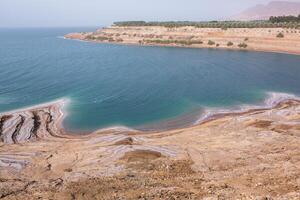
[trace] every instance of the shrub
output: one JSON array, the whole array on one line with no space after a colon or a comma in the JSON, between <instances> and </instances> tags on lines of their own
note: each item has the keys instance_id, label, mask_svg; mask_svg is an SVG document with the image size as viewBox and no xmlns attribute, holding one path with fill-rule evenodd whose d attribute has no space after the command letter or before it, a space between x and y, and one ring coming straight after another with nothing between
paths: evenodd
<instances>
[{"instance_id":1,"label":"shrub","mask_svg":"<svg viewBox=\"0 0 300 200\"><path fill-rule=\"evenodd\" d=\"M227 44L227 46L233 46L233 44L230 40Z\"/></svg>"},{"instance_id":2,"label":"shrub","mask_svg":"<svg viewBox=\"0 0 300 200\"><path fill-rule=\"evenodd\" d=\"M109 40L110 38L103 36L99 36L95 39L102 41Z\"/></svg>"},{"instance_id":3,"label":"shrub","mask_svg":"<svg viewBox=\"0 0 300 200\"><path fill-rule=\"evenodd\" d=\"M240 48L247 48L248 45L245 43L241 43L237 46Z\"/></svg>"},{"instance_id":4,"label":"shrub","mask_svg":"<svg viewBox=\"0 0 300 200\"><path fill-rule=\"evenodd\" d=\"M143 40L147 43L151 43L164 44L171 44L186 45L198 44L202 44L203 42L200 40L165 40L157 39L153 39L151 40Z\"/></svg>"},{"instance_id":5,"label":"shrub","mask_svg":"<svg viewBox=\"0 0 300 200\"><path fill-rule=\"evenodd\" d=\"M279 38L284 38L284 34L282 33L278 33L276 37Z\"/></svg>"},{"instance_id":6,"label":"shrub","mask_svg":"<svg viewBox=\"0 0 300 200\"><path fill-rule=\"evenodd\" d=\"M216 47L219 47L220 45L221 44L216 44Z\"/></svg>"},{"instance_id":7,"label":"shrub","mask_svg":"<svg viewBox=\"0 0 300 200\"><path fill-rule=\"evenodd\" d=\"M192 42L191 40L192 44L203 44L203 41L199 40L192 40Z\"/></svg>"},{"instance_id":8,"label":"shrub","mask_svg":"<svg viewBox=\"0 0 300 200\"><path fill-rule=\"evenodd\" d=\"M247 36L244 40L244 41L248 41L249 39Z\"/></svg>"},{"instance_id":9,"label":"shrub","mask_svg":"<svg viewBox=\"0 0 300 200\"><path fill-rule=\"evenodd\" d=\"M215 42L211 40L209 40L208 43L208 45L215 45Z\"/></svg>"},{"instance_id":10,"label":"shrub","mask_svg":"<svg viewBox=\"0 0 300 200\"><path fill-rule=\"evenodd\" d=\"M91 40L95 40L96 38L96 37L92 35L88 35L87 37L86 35L86 39Z\"/></svg>"}]
</instances>

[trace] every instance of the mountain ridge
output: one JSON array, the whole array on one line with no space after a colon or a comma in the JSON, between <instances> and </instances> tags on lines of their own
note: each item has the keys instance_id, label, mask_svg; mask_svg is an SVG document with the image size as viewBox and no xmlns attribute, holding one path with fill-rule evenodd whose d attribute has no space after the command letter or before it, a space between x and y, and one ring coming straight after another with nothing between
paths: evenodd
<instances>
[{"instance_id":1,"label":"mountain ridge","mask_svg":"<svg viewBox=\"0 0 300 200\"><path fill-rule=\"evenodd\" d=\"M238 14L231 17L229 18L232 20L239 20L243 21L254 20L264 20L269 19L270 16L277 16L292 15L296 16L300 14L300 2L290 1L272 1L265 5L261 4L257 5L247 9L244 11Z\"/></svg>"}]
</instances>

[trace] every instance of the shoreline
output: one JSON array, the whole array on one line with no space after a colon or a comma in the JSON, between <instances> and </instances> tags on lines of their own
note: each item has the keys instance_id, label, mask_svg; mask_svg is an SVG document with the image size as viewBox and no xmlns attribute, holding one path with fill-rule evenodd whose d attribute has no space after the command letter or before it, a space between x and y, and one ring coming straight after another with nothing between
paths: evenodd
<instances>
[{"instance_id":1,"label":"shoreline","mask_svg":"<svg viewBox=\"0 0 300 200\"><path fill-rule=\"evenodd\" d=\"M292 94L276 92L267 92L267 95L265 99L257 104L251 104L239 105L229 108L222 108L208 107L204 108L204 112L201 113L194 122L190 121L185 125L180 127L163 129L156 129L154 128L149 130L145 129L136 129L137 131L141 131L147 134L147 133L151 134L166 131L174 131L189 128L195 127L224 117L233 116L243 116L244 114L248 114L253 112L262 111L272 110L285 103L296 102L300 103L300 97ZM177 116L177 120L180 120L181 116ZM161 122L164 122L168 123L168 119ZM152 125L155 126L156 122Z\"/></svg>"},{"instance_id":2,"label":"shoreline","mask_svg":"<svg viewBox=\"0 0 300 200\"><path fill-rule=\"evenodd\" d=\"M240 113L220 114L197 125L166 131L159 131L150 133L131 130L124 127L116 127L99 130L87 135L70 135L59 128L63 116L59 102L46 107L24 110L11 116L0 116L0 170L1 174L0 189L0 197L4 199L37 199L41 197L48 199L90 199L97 197L104 199L111 199L113 195L117 199L139 199L142 193L148 199L167 198L174 195L180 199L202 199L207 198L218 199L221 195L225 198L263 199L271 197L275 199L295 199L299 198L300 158L300 100L276 98L279 101L270 101L265 103L272 103L273 107L248 110Z\"/></svg>"},{"instance_id":3,"label":"shoreline","mask_svg":"<svg viewBox=\"0 0 300 200\"><path fill-rule=\"evenodd\" d=\"M145 47L161 47L174 48L193 49L201 49L216 50L231 51L236 52L234 51L245 52L253 52L272 53L298 56L300 55L300 51L298 52L286 51L268 50L270 49L262 50L253 48L243 49L236 47L237 48L218 47L214 47L202 46L204 47L196 46L190 46L170 45L150 44L125 43L117 42L104 42L91 40L81 39L73 39L62 36L64 38L59 38L62 39L71 40L81 42L91 43L98 44L106 44L117 45L126 46Z\"/></svg>"},{"instance_id":4,"label":"shoreline","mask_svg":"<svg viewBox=\"0 0 300 200\"><path fill-rule=\"evenodd\" d=\"M237 107L224 109L208 108L205 110L204 115L197 120L194 124L195 125L201 124L206 122L207 120L214 119L218 116L236 115L240 115L254 111L263 110L271 110L275 108L279 105L285 102L294 101L300 102L300 97L293 94L284 93L278 92L268 92L266 93L267 95L265 99L257 104L252 104L238 105Z\"/></svg>"},{"instance_id":5,"label":"shoreline","mask_svg":"<svg viewBox=\"0 0 300 200\"><path fill-rule=\"evenodd\" d=\"M207 107L195 118L196 115L192 117L193 120L184 122L183 125L177 125L176 122L180 121L184 118L189 118L190 113L185 114L169 119L165 119L152 123L148 124L140 125L136 127L129 127L122 125L103 127L105 128L96 129L92 131L74 130L67 130L63 125L64 120L67 115L67 110L64 108L72 101L68 98L64 98L36 105L0 113L0 121L3 116L24 115L28 115L25 113L32 112L42 111L54 109L53 115L58 116L53 125L55 130L61 130L59 135L78 138L106 132L129 132L141 134L153 134L161 132L181 130L199 126L208 122L220 119L221 118L229 116L241 116L245 114L253 112L270 110L274 109L284 103L295 102L300 102L300 97L292 94L283 93L275 92L268 92L266 98L261 102L257 104L253 104L239 105L229 108L223 108ZM169 126L164 126L161 124L168 124L173 122L173 125Z\"/></svg>"},{"instance_id":6,"label":"shoreline","mask_svg":"<svg viewBox=\"0 0 300 200\"><path fill-rule=\"evenodd\" d=\"M8 111L0 112L0 115L10 115L19 112L25 112L29 110L40 109L46 107L51 107L53 105L57 104L61 106L62 108L68 104L69 104L71 100L68 98L58 98L58 99L51 101L39 104L37 104L30 106L25 106L17 109L13 109ZM64 114L66 114L66 111L64 111Z\"/></svg>"}]
</instances>

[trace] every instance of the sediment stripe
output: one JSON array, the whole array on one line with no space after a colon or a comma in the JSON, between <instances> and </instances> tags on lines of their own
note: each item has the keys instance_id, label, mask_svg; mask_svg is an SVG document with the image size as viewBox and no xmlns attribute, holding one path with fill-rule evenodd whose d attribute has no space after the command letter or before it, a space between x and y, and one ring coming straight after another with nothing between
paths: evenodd
<instances>
[{"instance_id":1,"label":"sediment stripe","mask_svg":"<svg viewBox=\"0 0 300 200\"><path fill-rule=\"evenodd\" d=\"M30 133L31 131L31 133L28 139L30 140L30 139L34 138L38 138L38 137L37 133L39 128L41 124L40 119L41 121L39 114L38 116L38 112L34 111L32 112L33 116L32 118L33 120L33 128L32 126Z\"/></svg>"},{"instance_id":2,"label":"sediment stripe","mask_svg":"<svg viewBox=\"0 0 300 200\"><path fill-rule=\"evenodd\" d=\"M19 114L20 120L18 124L17 124L15 129L13 133L12 134L12 139L13 143L18 143L17 137L23 124L24 124L25 118L24 116L20 115Z\"/></svg>"},{"instance_id":3,"label":"sediment stripe","mask_svg":"<svg viewBox=\"0 0 300 200\"><path fill-rule=\"evenodd\" d=\"M3 127L5 122L13 116L10 115L5 115L1 117L0 118L0 142L3 142Z\"/></svg>"},{"instance_id":4,"label":"sediment stripe","mask_svg":"<svg viewBox=\"0 0 300 200\"><path fill-rule=\"evenodd\" d=\"M61 121L63 118L63 113L61 110L61 102L56 102L58 103L49 104L39 107L35 107L16 111L2 116L0 114L0 135L1 141L7 144L20 143L34 141L38 139L53 138L65 138L63 135L66 133L60 129Z\"/></svg>"}]
</instances>

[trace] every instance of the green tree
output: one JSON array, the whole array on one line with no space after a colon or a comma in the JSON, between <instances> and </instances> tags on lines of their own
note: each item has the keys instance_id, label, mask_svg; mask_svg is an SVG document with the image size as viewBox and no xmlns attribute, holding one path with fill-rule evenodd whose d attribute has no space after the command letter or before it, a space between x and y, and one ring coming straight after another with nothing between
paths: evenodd
<instances>
[{"instance_id":1,"label":"green tree","mask_svg":"<svg viewBox=\"0 0 300 200\"><path fill-rule=\"evenodd\" d=\"M215 45L215 42L211 40L209 40L208 43L208 45Z\"/></svg>"},{"instance_id":2,"label":"green tree","mask_svg":"<svg viewBox=\"0 0 300 200\"><path fill-rule=\"evenodd\" d=\"M227 46L233 46L233 44L230 40L227 44Z\"/></svg>"},{"instance_id":3,"label":"green tree","mask_svg":"<svg viewBox=\"0 0 300 200\"><path fill-rule=\"evenodd\" d=\"M279 38L284 38L284 34L280 32L281 33L278 33L276 37Z\"/></svg>"},{"instance_id":4,"label":"green tree","mask_svg":"<svg viewBox=\"0 0 300 200\"><path fill-rule=\"evenodd\" d=\"M240 48L247 48L249 46L245 43L241 43L237 46Z\"/></svg>"}]
</instances>

